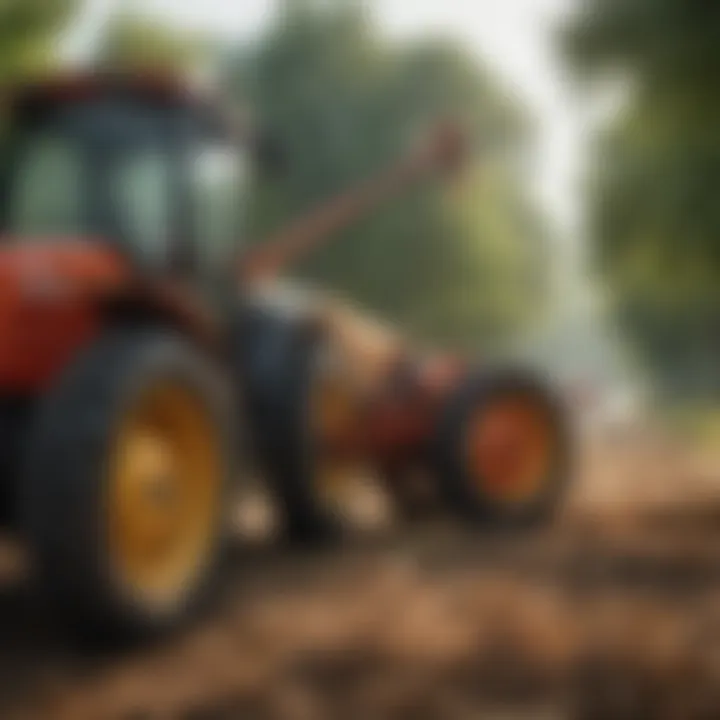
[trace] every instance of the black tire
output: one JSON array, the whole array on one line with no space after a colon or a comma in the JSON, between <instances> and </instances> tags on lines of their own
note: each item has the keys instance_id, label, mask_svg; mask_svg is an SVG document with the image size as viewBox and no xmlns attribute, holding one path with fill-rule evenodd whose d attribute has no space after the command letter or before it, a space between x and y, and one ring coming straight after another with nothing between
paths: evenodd
<instances>
[{"instance_id":1,"label":"black tire","mask_svg":"<svg viewBox=\"0 0 720 720\"><path fill-rule=\"evenodd\" d=\"M275 499L279 510L282 534L291 542L317 544L336 539L341 532L342 522L324 507L314 493L317 468L317 452L308 417L318 355L325 349L325 338L315 323L307 317L282 314L263 309L240 319L238 323L238 365L245 389L244 399L255 460Z\"/></svg>"},{"instance_id":2,"label":"black tire","mask_svg":"<svg viewBox=\"0 0 720 720\"><path fill-rule=\"evenodd\" d=\"M17 491L19 471L22 460L22 451L28 428L32 422L33 406L30 400L22 398L5 400L0 403L0 527L13 531L17 530Z\"/></svg>"},{"instance_id":3,"label":"black tire","mask_svg":"<svg viewBox=\"0 0 720 720\"><path fill-rule=\"evenodd\" d=\"M250 453L257 469L263 475L268 476L273 455L280 444L275 436L278 430L275 415L277 406L282 404L288 381L289 364L295 353L294 348L301 340L300 323L294 318L289 318L262 307L243 307L235 321L232 333L232 344L237 386L242 389L239 405L243 407L250 444Z\"/></svg>"},{"instance_id":4,"label":"black tire","mask_svg":"<svg viewBox=\"0 0 720 720\"><path fill-rule=\"evenodd\" d=\"M37 579L42 593L61 620L82 639L97 642L135 641L171 628L188 619L201 604L212 585L226 527L224 511L234 464L231 447L233 416L220 372L183 339L167 331L150 330L120 330L102 337L78 357L39 404L38 413L27 442L25 469L19 496L19 515L37 572ZM126 591L110 573L108 522L109 458L120 419L144 390L169 379L188 389L207 411L207 418L217 430L220 496L212 505L211 536L202 551L203 562L172 606L159 609Z\"/></svg>"},{"instance_id":5,"label":"black tire","mask_svg":"<svg viewBox=\"0 0 720 720\"><path fill-rule=\"evenodd\" d=\"M473 373L459 384L448 399L437 429L431 456L440 491L452 513L471 523L491 527L534 527L551 519L564 496L568 483L571 466L571 442L564 409L547 384L525 370L509 368ZM483 491L482 483L471 476L465 460L465 437L471 417L498 399L509 394L526 396L543 407L551 427L554 444L553 459L547 475L541 482L539 491L523 501L512 502L502 501Z\"/></svg>"},{"instance_id":6,"label":"black tire","mask_svg":"<svg viewBox=\"0 0 720 720\"><path fill-rule=\"evenodd\" d=\"M302 543L322 543L337 540L343 531L342 519L322 503L316 492L316 482L319 465L317 448L310 421L310 405L319 356L325 349L325 340L322 335L297 326L286 338L283 373L278 379L264 415L264 428L262 440L264 463L267 470L268 480L280 504L283 516L285 535L292 541Z\"/></svg>"}]
</instances>

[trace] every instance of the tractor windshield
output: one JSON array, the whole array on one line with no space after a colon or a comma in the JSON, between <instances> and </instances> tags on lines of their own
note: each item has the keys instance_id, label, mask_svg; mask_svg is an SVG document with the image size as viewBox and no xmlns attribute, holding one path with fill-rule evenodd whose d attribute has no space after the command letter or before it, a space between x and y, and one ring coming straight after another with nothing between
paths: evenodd
<instances>
[{"instance_id":1,"label":"tractor windshield","mask_svg":"<svg viewBox=\"0 0 720 720\"><path fill-rule=\"evenodd\" d=\"M141 260L162 268L171 257L192 263L211 274L228 262L237 239L246 173L243 151L219 132L208 130L192 111L176 107L155 106L125 98L101 99L55 106L21 119L13 136L8 157L0 169L0 231L20 242L77 237L96 237L119 243Z\"/></svg>"},{"instance_id":2,"label":"tractor windshield","mask_svg":"<svg viewBox=\"0 0 720 720\"><path fill-rule=\"evenodd\" d=\"M12 174L8 177L4 213L4 230L12 234L29 238L50 235L66 236L79 234L85 230L83 211L83 164L82 155L77 145L68 137L45 129L35 134L31 143L26 145L27 135L15 135L7 151L7 162L11 164Z\"/></svg>"},{"instance_id":3,"label":"tractor windshield","mask_svg":"<svg viewBox=\"0 0 720 720\"><path fill-rule=\"evenodd\" d=\"M4 232L22 242L72 236L101 237L117 242L144 258L162 261L169 252L169 239L178 235L173 203L181 207L180 190L181 134L180 115L125 100L113 101L108 99L56 107L23 120L14 135L3 170L4 180L0 189L0 223Z\"/></svg>"},{"instance_id":4,"label":"tractor windshield","mask_svg":"<svg viewBox=\"0 0 720 720\"><path fill-rule=\"evenodd\" d=\"M217 268L227 264L236 242L245 186L246 169L243 151L219 133L205 129L197 115L182 108L155 106L125 98L100 99L45 108L19 121L7 158L0 169L0 231L23 243L72 236L104 238L119 243L141 259L162 267L170 257L187 257L213 275Z\"/></svg>"},{"instance_id":5,"label":"tractor windshield","mask_svg":"<svg viewBox=\"0 0 720 720\"><path fill-rule=\"evenodd\" d=\"M246 191L247 167L234 148L225 143L204 140L197 144L191 157L191 168L190 173L194 205L195 234L198 240L198 254L201 267L208 274L215 275L219 267L227 262L236 245L244 208L242 201Z\"/></svg>"}]
</instances>

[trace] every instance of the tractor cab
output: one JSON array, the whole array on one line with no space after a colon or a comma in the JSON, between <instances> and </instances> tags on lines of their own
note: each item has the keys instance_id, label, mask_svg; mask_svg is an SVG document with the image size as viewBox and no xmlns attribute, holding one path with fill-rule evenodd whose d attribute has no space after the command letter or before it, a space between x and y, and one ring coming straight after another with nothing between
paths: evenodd
<instances>
[{"instance_id":1,"label":"tractor cab","mask_svg":"<svg viewBox=\"0 0 720 720\"><path fill-rule=\"evenodd\" d=\"M20 244L66 242L71 239L110 243L142 268L209 278L228 265L239 233L246 168L246 151L217 111L182 88L149 80L113 81L95 78L28 87L13 98L0 177L0 234L7 242Z\"/></svg>"}]
</instances>

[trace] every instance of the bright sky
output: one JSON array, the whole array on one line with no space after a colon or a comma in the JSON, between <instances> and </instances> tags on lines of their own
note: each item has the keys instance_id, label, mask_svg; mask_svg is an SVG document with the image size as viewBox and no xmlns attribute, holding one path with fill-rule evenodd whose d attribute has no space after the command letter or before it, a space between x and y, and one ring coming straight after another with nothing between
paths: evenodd
<instances>
[{"instance_id":1,"label":"bright sky","mask_svg":"<svg viewBox=\"0 0 720 720\"><path fill-rule=\"evenodd\" d=\"M533 184L541 200L569 239L579 230L578 189L577 175L585 137L583 120L564 81L562 68L554 53L552 37L553 28L572 7L574 0L376 0L373 4L382 24L390 34L402 36L438 32L455 36L494 67L535 111L539 119L538 155L534 171ZM89 46L102 21L115 9L128 6L166 18L170 23L211 31L227 39L253 36L272 15L276 0L90 0L85 15L72 34L71 46L77 49Z\"/></svg>"}]
</instances>

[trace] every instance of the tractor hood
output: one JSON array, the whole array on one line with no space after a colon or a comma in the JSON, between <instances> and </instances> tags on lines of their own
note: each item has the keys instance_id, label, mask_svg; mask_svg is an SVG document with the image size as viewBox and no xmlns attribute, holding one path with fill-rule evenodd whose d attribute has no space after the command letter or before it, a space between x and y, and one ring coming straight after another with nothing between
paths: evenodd
<instances>
[{"instance_id":1,"label":"tractor hood","mask_svg":"<svg viewBox=\"0 0 720 720\"><path fill-rule=\"evenodd\" d=\"M100 322L98 310L99 300L121 290L130 279L130 269L121 256L106 243L99 241L57 238L50 238L45 241L3 237L0 246L0 394L25 394L34 392L46 385L64 366L73 353L97 333Z\"/></svg>"},{"instance_id":2,"label":"tractor hood","mask_svg":"<svg viewBox=\"0 0 720 720\"><path fill-rule=\"evenodd\" d=\"M127 279L129 274L126 262L109 244L97 239L53 238L31 240L2 236L0 240L0 302L4 302L8 284L25 296L37 299L43 297L57 300L64 295L106 290L122 285Z\"/></svg>"}]
</instances>

